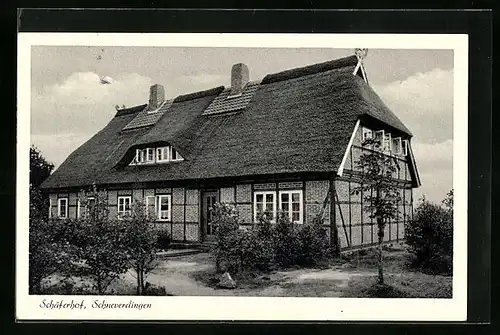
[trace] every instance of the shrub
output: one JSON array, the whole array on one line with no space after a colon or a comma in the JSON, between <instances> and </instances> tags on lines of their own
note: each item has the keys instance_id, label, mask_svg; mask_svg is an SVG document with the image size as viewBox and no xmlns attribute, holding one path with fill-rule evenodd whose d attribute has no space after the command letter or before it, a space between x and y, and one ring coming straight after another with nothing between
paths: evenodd
<instances>
[{"instance_id":1,"label":"shrub","mask_svg":"<svg viewBox=\"0 0 500 335\"><path fill-rule=\"evenodd\" d=\"M246 268L258 270L268 270L274 261L275 257L274 234L274 228L269 220L260 219L251 231L240 231L242 250L241 264Z\"/></svg>"},{"instance_id":2,"label":"shrub","mask_svg":"<svg viewBox=\"0 0 500 335\"><path fill-rule=\"evenodd\" d=\"M287 267L297 264L300 254L301 245L299 237L299 230L296 225L291 222L288 218L282 215L279 215L275 229L275 260L280 266Z\"/></svg>"},{"instance_id":3,"label":"shrub","mask_svg":"<svg viewBox=\"0 0 500 335\"><path fill-rule=\"evenodd\" d=\"M142 293L142 295L147 296L166 296L167 294L166 290L164 286L158 286L153 284L153 285L148 282L146 282L145 287Z\"/></svg>"},{"instance_id":4,"label":"shrub","mask_svg":"<svg viewBox=\"0 0 500 335\"><path fill-rule=\"evenodd\" d=\"M213 207L213 217L212 226L215 231L215 239L216 243L212 251L215 258L217 272L228 271L233 272L238 272L241 266L243 254L242 249L242 231L239 229L240 225L238 214L234 207L223 203L216 203Z\"/></svg>"},{"instance_id":5,"label":"shrub","mask_svg":"<svg viewBox=\"0 0 500 335\"><path fill-rule=\"evenodd\" d=\"M300 242L300 252L298 262L301 265L308 266L321 265L327 261L330 255L329 240L325 229L322 220L316 219L311 223L303 224L298 234L298 238Z\"/></svg>"},{"instance_id":6,"label":"shrub","mask_svg":"<svg viewBox=\"0 0 500 335\"><path fill-rule=\"evenodd\" d=\"M416 209L414 215L413 220L407 224L405 231L405 237L411 253L415 256L413 265L429 272L434 273L452 274L453 235L453 216L451 208L444 208L440 206L423 199Z\"/></svg>"},{"instance_id":7,"label":"shrub","mask_svg":"<svg viewBox=\"0 0 500 335\"><path fill-rule=\"evenodd\" d=\"M168 250L171 242L171 239L170 235L167 230L159 230L157 234L157 238L156 243L157 248L163 250Z\"/></svg>"},{"instance_id":8,"label":"shrub","mask_svg":"<svg viewBox=\"0 0 500 335\"><path fill-rule=\"evenodd\" d=\"M226 204L215 204L214 209L214 221L216 244L212 251L216 261L217 272L228 271L234 274L242 270L254 270L267 271L275 264L286 267L298 264L308 266L321 265L325 263L330 256L329 240L326 231L321 220L317 219L314 223L299 225L295 225L286 217L280 214L276 224L263 217L259 217L259 221L249 230L241 229L238 214L233 207Z\"/></svg>"}]
</instances>

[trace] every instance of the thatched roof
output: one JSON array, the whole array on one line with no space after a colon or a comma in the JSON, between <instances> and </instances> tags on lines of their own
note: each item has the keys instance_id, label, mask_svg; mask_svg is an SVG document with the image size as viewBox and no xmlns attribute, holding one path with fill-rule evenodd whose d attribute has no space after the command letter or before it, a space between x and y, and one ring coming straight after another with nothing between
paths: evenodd
<instances>
[{"instance_id":1,"label":"thatched roof","mask_svg":"<svg viewBox=\"0 0 500 335\"><path fill-rule=\"evenodd\" d=\"M357 62L356 56L268 75L264 77L246 108L237 112L213 115L202 115L209 105L224 91L224 87L177 97L154 126L128 130L122 130L134 117L144 109L144 105L119 111L106 127L71 154L63 163L43 184L42 188L57 188L80 187L94 183L105 184L184 180L308 172L334 172L339 166L358 118L367 116L387 125L395 132L408 139L412 134L384 104L368 84L360 76L353 76L353 70ZM129 166L136 148L163 143L173 145L184 158L182 162L153 165Z\"/></svg>"}]
</instances>

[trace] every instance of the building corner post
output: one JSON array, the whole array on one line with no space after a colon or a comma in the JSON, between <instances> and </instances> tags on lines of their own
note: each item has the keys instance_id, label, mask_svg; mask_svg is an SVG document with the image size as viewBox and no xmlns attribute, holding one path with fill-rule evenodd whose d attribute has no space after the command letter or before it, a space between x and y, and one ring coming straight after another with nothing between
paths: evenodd
<instances>
[{"instance_id":1,"label":"building corner post","mask_svg":"<svg viewBox=\"0 0 500 335\"><path fill-rule=\"evenodd\" d=\"M335 177L333 176L330 180L330 237L330 244L334 256L340 256L340 247L339 242L338 229L336 223L335 197Z\"/></svg>"}]
</instances>

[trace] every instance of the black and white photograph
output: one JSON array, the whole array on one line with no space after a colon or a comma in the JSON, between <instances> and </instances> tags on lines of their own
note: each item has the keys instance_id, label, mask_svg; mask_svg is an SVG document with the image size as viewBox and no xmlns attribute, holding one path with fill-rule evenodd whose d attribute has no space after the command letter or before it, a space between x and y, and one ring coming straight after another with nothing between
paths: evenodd
<instances>
[{"instance_id":1,"label":"black and white photograph","mask_svg":"<svg viewBox=\"0 0 500 335\"><path fill-rule=\"evenodd\" d=\"M321 40L268 35L260 47L251 34L168 36L134 36L123 38L117 34L86 34L85 38L47 35L26 37L24 81L23 119L29 124L23 145L30 150L29 171L29 199L25 189L26 221L19 236L24 242L17 255L22 255L17 289L38 304L30 307L40 316L69 313L72 318L106 318L162 316L162 309L179 318L180 311L205 311L213 318L215 306L225 304L227 315L237 319L244 311L233 312L245 299L264 298L252 312L272 318L273 305L291 308L290 317L298 313L297 304L311 310L332 308L332 319L353 318L358 303L372 309L372 315L358 316L385 319L392 311L406 315L403 306L421 310L423 320L461 318L464 314L466 279L466 216L458 214L454 204L466 204L466 136L457 139L457 132L467 131L467 97L456 93L466 89L467 39L456 36L383 36L376 40L367 36L323 35Z\"/></svg>"}]
</instances>

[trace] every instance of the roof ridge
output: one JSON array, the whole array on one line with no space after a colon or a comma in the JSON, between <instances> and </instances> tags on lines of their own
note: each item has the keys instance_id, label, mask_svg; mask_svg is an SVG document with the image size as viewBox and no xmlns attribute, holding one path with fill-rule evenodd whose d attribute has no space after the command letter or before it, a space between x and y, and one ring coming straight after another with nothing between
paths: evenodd
<instances>
[{"instance_id":1,"label":"roof ridge","mask_svg":"<svg viewBox=\"0 0 500 335\"><path fill-rule=\"evenodd\" d=\"M294 68L271 74L266 75L262 80L260 84L266 84L283 81L309 75L350 66L356 66L358 59L354 54L350 56L336 59L301 67Z\"/></svg>"},{"instance_id":2,"label":"roof ridge","mask_svg":"<svg viewBox=\"0 0 500 335\"><path fill-rule=\"evenodd\" d=\"M138 105L131 107L117 110L117 111L114 117L118 117L131 114L138 113L142 111L147 105L148 104L140 104L142 105Z\"/></svg>"}]
</instances>

